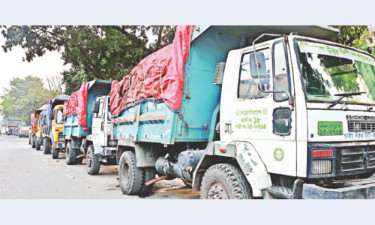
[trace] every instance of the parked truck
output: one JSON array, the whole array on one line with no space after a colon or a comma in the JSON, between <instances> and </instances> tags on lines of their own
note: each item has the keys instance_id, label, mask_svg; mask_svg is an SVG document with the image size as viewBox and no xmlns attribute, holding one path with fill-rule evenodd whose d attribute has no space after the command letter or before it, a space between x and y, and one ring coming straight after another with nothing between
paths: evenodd
<instances>
[{"instance_id":1,"label":"parked truck","mask_svg":"<svg viewBox=\"0 0 375 225\"><path fill-rule=\"evenodd\" d=\"M96 121L93 117L93 111L92 109L96 96L104 96L109 94L111 87L111 81L94 80L96 81L86 82L82 85L80 90L72 94L68 102L66 102L64 110L64 121L63 132L65 140L66 162L68 165L79 164L83 159L85 153L82 146L85 146L87 136L91 135L94 131L92 128L93 123Z\"/></svg>"},{"instance_id":2,"label":"parked truck","mask_svg":"<svg viewBox=\"0 0 375 225\"><path fill-rule=\"evenodd\" d=\"M20 125L19 132L19 138L25 137L28 138L29 136L29 126L23 125L21 127Z\"/></svg>"},{"instance_id":3,"label":"parked truck","mask_svg":"<svg viewBox=\"0 0 375 225\"><path fill-rule=\"evenodd\" d=\"M48 107L48 105L44 105L38 109L35 109L33 114L32 112L30 119L31 121L31 131L29 135L29 144L31 144L32 148L37 148L35 149L40 150L40 143L41 145L40 139L41 135L40 122L40 113Z\"/></svg>"},{"instance_id":4,"label":"parked truck","mask_svg":"<svg viewBox=\"0 0 375 225\"><path fill-rule=\"evenodd\" d=\"M60 152L65 150L65 140L63 134L63 115L64 103L69 100L69 95L59 95L52 100L49 105L47 109L44 110L41 114L42 131L42 135L43 141L42 140L43 150L44 154L51 154L52 149L52 158L57 159Z\"/></svg>"},{"instance_id":5,"label":"parked truck","mask_svg":"<svg viewBox=\"0 0 375 225\"><path fill-rule=\"evenodd\" d=\"M216 199L281 198L329 199L356 198L375 198L375 82L375 58L369 53L328 41L337 34L337 30L328 27L314 26L202 26L193 27L177 28L174 43L146 58L127 76L120 82L113 83L109 101L108 96L98 97L93 101L92 132L98 134L97 139L92 136L81 142L81 150L88 156L88 173L94 174L99 172L100 164L115 155L119 166L119 181L123 194L149 194L153 182L162 178L171 179L179 177L195 191L200 190L201 198ZM159 178L155 179L155 172L159 173Z\"/></svg>"}]
</instances>

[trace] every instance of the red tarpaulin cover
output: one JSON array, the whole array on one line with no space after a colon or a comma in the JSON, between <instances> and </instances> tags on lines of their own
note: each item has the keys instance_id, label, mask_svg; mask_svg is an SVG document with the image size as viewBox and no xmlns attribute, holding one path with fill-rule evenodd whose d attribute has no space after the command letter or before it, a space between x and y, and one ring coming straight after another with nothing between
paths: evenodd
<instances>
[{"instance_id":1,"label":"red tarpaulin cover","mask_svg":"<svg viewBox=\"0 0 375 225\"><path fill-rule=\"evenodd\" d=\"M84 83L83 83L78 91L71 94L69 100L64 103L63 117L65 118L68 114L75 114L78 116L79 124L82 128L84 131L88 130L87 125L87 108L88 88L88 83L86 82Z\"/></svg>"},{"instance_id":2,"label":"red tarpaulin cover","mask_svg":"<svg viewBox=\"0 0 375 225\"><path fill-rule=\"evenodd\" d=\"M33 130L34 129L35 123L35 116L33 112L30 117L31 122L31 126Z\"/></svg>"},{"instance_id":3,"label":"red tarpaulin cover","mask_svg":"<svg viewBox=\"0 0 375 225\"><path fill-rule=\"evenodd\" d=\"M35 122L35 116L33 112L30 117L31 121L32 126Z\"/></svg>"},{"instance_id":4,"label":"red tarpaulin cover","mask_svg":"<svg viewBox=\"0 0 375 225\"><path fill-rule=\"evenodd\" d=\"M194 26L178 26L176 32L173 43L159 50L143 59L131 72L129 75L124 76L122 81L113 81L110 96L110 106L112 116L116 116L124 109L146 99L153 100L163 100L171 110L176 111L180 110L182 101L184 85L185 65L189 52L192 33Z\"/></svg>"}]
</instances>

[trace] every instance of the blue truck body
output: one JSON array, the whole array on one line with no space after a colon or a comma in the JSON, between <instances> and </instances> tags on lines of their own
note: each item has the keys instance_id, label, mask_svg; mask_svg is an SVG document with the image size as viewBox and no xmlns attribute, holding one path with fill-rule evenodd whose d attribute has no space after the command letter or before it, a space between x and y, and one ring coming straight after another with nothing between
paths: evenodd
<instances>
[{"instance_id":1,"label":"blue truck body","mask_svg":"<svg viewBox=\"0 0 375 225\"><path fill-rule=\"evenodd\" d=\"M181 142L197 142L204 143L212 140L219 111L221 86L213 84L216 65L219 62L225 62L227 55L230 50L241 46L241 39L235 38L229 33L219 35L213 30L210 32L206 32L197 38L197 31L194 31L189 56L185 65L185 79L184 94L182 102L181 110L177 112L170 110L164 102L155 103L151 101L145 101L120 113L117 119L115 119L114 136L121 143L122 138L133 142L146 142L166 144L173 144Z\"/></svg>"},{"instance_id":2,"label":"blue truck body","mask_svg":"<svg viewBox=\"0 0 375 225\"><path fill-rule=\"evenodd\" d=\"M52 115L52 111L49 109L50 107L46 108L48 109L43 110L40 115L41 128L42 130L41 136L42 138L47 137L49 136L51 131L51 127L52 125L50 120L49 119L51 113Z\"/></svg>"},{"instance_id":3,"label":"blue truck body","mask_svg":"<svg viewBox=\"0 0 375 225\"><path fill-rule=\"evenodd\" d=\"M212 141L214 137L215 128L219 114L220 108L220 102L221 86L214 84L214 78L216 66L219 62L225 62L229 51L251 45L251 41L262 33L277 30L278 33L288 34L295 30L299 30L308 36L312 37L318 33L319 37L328 38L337 34L335 32L325 27L317 26L310 27L302 26L199 26L193 32L190 52L185 65L185 76L184 95L180 112L175 112L171 110L162 102L155 102L145 101L141 103L122 111L115 120L114 135L121 145L121 140L135 142L146 142L166 144L173 144L181 142L195 142L202 143Z\"/></svg>"},{"instance_id":4,"label":"blue truck body","mask_svg":"<svg viewBox=\"0 0 375 225\"><path fill-rule=\"evenodd\" d=\"M93 102L94 102L96 97L102 95L107 95L109 94L112 82L111 81L95 80L88 83L87 110L87 126L88 130L84 131L79 124L78 118L77 114L68 114L64 119L64 126L63 133L65 137L72 138L81 138L91 134L92 122L92 118L93 114L92 109Z\"/></svg>"}]
</instances>

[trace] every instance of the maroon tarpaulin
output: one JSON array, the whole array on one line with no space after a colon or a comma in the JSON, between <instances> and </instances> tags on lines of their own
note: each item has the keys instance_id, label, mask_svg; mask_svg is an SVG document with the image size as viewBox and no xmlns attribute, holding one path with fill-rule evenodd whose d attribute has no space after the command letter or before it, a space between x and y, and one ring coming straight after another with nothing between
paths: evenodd
<instances>
[{"instance_id":1,"label":"maroon tarpaulin","mask_svg":"<svg viewBox=\"0 0 375 225\"><path fill-rule=\"evenodd\" d=\"M124 76L122 80L113 82L110 97L110 105L112 117L118 115L122 109L129 107L143 100L163 100L171 110L176 111L180 110L183 96L185 69L185 63L189 54L191 38L194 27L192 26L178 26L176 32L173 43L159 50L143 59L131 72L129 75Z\"/></svg>"},{"instance_id":2,"label":"maroon tarpaulin","mask_svg":"<svg viewBox=\"0 0 375 225\"><path fill-rule=\"evenodd\" d=\"M84 83L83 83L78 91L73 93L72 94L69 99L69 100L64 103L64 108L63 115L64 119L68 114L75 114L78 116L79 124L82 128L84 131L88 130L87 125L87 108L88 88L88 83L86 82Z\"/></svg>"}]
</instances>

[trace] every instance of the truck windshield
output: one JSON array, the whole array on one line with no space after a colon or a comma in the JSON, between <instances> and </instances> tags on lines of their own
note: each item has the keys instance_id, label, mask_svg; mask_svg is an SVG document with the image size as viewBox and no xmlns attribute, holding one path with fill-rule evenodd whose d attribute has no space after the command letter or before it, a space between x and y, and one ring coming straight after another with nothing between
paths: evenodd
<instances>
[{"instance_id":1,"label":"truck windshield","mask_svg":"<svg viewBox=\"0 0 375 225\"><path fill-rule=\"evenodd\" d=\"M355 103L375 104L375 58L349 49L314 42L302 41L297 41L297 50L299 57L306 94L309 101L315 101L332 102L338 99L340 94L361 92L365 93L358 95L348 95L343 101Z\"/></svg>"},{"instance_id":2,"label":"truck windshield","mask_svg":"<svg viewBox=\"0 0 375 225\"><path fill-rule=\"evenodd\" d=\"M56 121L57 124L62 124L63 122L63 111L64 110L61 109L57 110Z\"/></svg>"}]
</instances>

